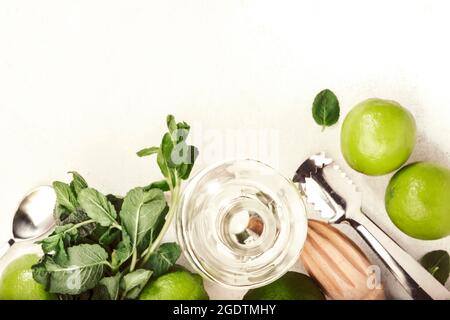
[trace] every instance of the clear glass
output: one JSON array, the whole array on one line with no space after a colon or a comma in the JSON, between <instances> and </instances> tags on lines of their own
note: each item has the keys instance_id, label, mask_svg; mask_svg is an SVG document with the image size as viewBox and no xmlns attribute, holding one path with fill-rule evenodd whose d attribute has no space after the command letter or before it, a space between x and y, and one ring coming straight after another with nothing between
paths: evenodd
<instances>
[{"instance_id":1,"label":"clear glass","mask_svg":"<svg viewBox=\"0 0 450 320\"><path fill-rule=\"evenodd\" d=\"M265 164L254 160L237 160L227 162L205 169L192 179L184 191L177 222L178 239L189 262L203 276L226 287L244 289L254 288L265 285L277 279L290 269L297 260L306 239L307 229L306 209L298 190L293 183Z\"/></svg>"}]
</instances>

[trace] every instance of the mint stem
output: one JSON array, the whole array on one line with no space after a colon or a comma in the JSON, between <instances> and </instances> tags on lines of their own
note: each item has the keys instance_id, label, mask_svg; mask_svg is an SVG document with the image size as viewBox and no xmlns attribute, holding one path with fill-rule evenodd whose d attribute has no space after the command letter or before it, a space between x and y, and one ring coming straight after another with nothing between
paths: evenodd
<instances>
[{"instance_id":1,"label":"mint stem","mask_svg":"<svg viewBox=\"0 0 450 320\"><path fill-rule=\"evenodd\" d=\"M176 178L176 183L171 195L171 201L169 211L167 215L166 220L158 236L149 248L144 252L144 256L141 260L139 264L143 267L149 259L151 255L160 245L166 233L172 222L177 210L180 197L180 187Z\"/></svg>"},{"instance_id":2,"label":"mint stem","mask_svg":"<svg viewBox=\"0 0 450 320\"><path fill-rule=\"evenodd\" d=\"M66 232L74 229L77 229L83 226L88 224L93 223L96 221L92 219L90 219L85 221L84 221L75 225L67 230L66 231Z\"/></svg>"},{"instance_id":3,"label":"mint stem","mask_svg":"<svg viewBox=\"0 0 450 320\"><path fill-rule=\"evenodd\" d=\"M136 266L137 260L137 252L136 248L133 252L132 256L132 260L130 266L130 272L133 272Z\"/></svg>"}]
</instances>

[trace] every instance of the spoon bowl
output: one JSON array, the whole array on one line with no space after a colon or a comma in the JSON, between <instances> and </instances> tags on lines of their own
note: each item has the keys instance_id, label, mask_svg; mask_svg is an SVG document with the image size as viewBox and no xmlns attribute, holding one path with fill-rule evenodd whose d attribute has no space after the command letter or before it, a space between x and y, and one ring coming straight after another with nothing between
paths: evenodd
<instances>
[{"instance_id":1,"label":"spoon bowl","mask_svg":"<svg viewBox=\"0 0 450 320\"><path fill-rule=\"evenodd\" d=\"M41 186L34 189L27 194L20 203L14 216L12 230L13 238L6 243L0 246L0 258L6 253L15 242L19 241L32 240L40 237L52 229L55 223L53 213L56 202L56 195L54 189L49 186Z\"/></svg>"},{"instance_id":2,"label":"spoon bowl","mask_svg":"<svg viewBox=\"0 0 450 320\"><path fill-rule=\"evenodd\" d=\"M17 210L13 220L13 235L16 240L28 240L36 238L44 234L52 228L54 224L53 212L56 200L56 195L52 187L46 186L42 186L33 190L24 197Z\"/></svg>"}]
</instances>

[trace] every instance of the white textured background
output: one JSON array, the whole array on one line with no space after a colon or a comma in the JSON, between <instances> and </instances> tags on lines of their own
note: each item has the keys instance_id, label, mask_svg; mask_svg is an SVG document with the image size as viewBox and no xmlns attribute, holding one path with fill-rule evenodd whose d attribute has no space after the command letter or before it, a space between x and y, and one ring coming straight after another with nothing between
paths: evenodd
<instances>
[{"instance_id":1,"label":"white textured background","mask_svg":"<svg viewBox=\"0 0 450 320\"><path fill-rule=\"evenodd\" d=\"M450 167L450 94L448 78L450 71L448 33L450 29L450 1L281 1L245 0L87 1L19 1L0 1L0 240L8 240L12 215L23 194L32 187L67 177L64 173L72 169L80 171L92 185L106 192L124 193L130 188L160 177L158 171L150 160L137 158L133 153L142 147L159 143L167 112L193 124L200 148L212 148L211 144L228 131L274 132L273 154L259 155L260 160L276 163L277 168L287 176L291 176L301 161L313 152L325 150L342 164L339 148L339 125L321 132L311 119L310 108L315 94L328 86L339 96L343 115L360 100L371 97L394 99L410 109L416 117L419 133L418 144L411 160L430 160ZM450 238L431 242L418 241L405 236L391 224L383 208L383 194L389 177L371 178L349 171L364 192L365 204L371 217L416 258L437 247L450 250ZM212 298L240 297L241 293L221 291L208 284ZM403 298L401 290L386 274L390 295ZM250 146L244 155L255 156ZM209 162L202 158L197 169Z\"/></svg>"}]
</instances>

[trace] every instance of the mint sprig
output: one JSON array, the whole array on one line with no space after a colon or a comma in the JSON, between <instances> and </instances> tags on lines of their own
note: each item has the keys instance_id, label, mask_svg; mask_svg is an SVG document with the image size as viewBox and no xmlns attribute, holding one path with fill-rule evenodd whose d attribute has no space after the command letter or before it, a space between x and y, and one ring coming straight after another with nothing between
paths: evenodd
<instances>
[{"instance_id":1,"label":"mint sprig","mask_svg":"<svg viewBox=\"0 0 450 320\"><path fill-rule=\"evenodd\" d=\"M167 118L168 132L164 133L160 146L143 149L136 154L140 157L156 155L156 160L164 179L151 183L147 186L134 188L128 192L124 198L111 195L105 195L90 186L78 172L70 172L74 178L69 184L57 181L53 183L57 198L55 217L58 224L53 233L39 242L45 255L33 268L33 275L36 281L42 284L50 292L58 294L63 299L136 299L146 284L151 278L168 272L175 264L181 253L180 247L175 243L162 244L162 240L173 220L180 202L182 181L188 179L198 153L198 148L187 144L186 140L191 126L184 122L177 123L171 114ZM166 202L165 192L169 193L170 202Z\"/></svg>"}]
</instances>

